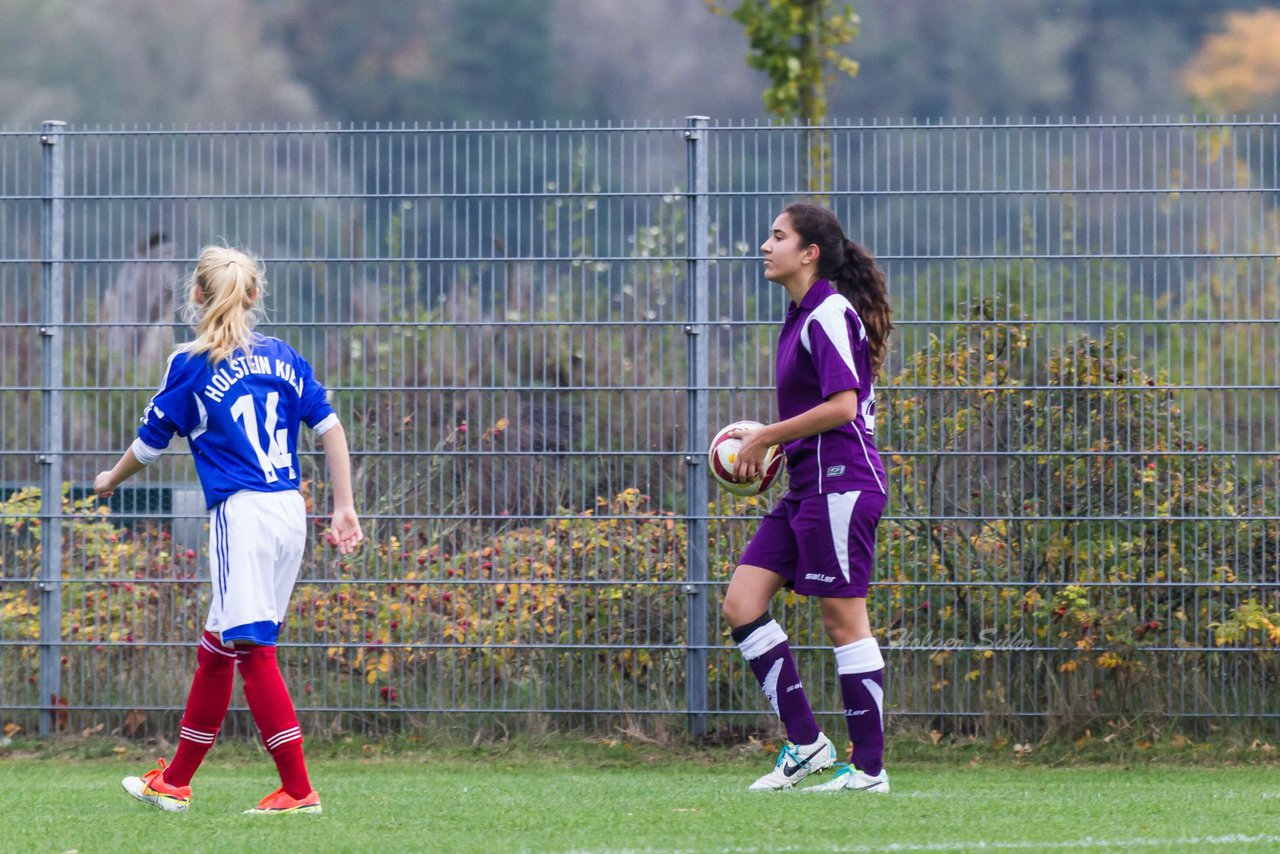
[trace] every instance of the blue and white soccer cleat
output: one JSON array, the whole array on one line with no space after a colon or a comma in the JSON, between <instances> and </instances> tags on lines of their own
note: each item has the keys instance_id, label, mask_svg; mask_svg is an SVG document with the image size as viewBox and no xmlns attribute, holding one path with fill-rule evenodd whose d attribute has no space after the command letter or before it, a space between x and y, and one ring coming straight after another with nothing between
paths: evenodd
<instances>
[{"instance_id":1,"label":"blue and white soccer cleat","mask_svg":"<svg viewBox=\"0 0 1280 854\"><path fill-rule=\"evenodd\" d=\"M764 791L790 789L807 776L821 772L835 764L837 754L833 744L824 734L820 733L817 741L808 745L796 745L789 742L783 746L773 770L757 780L748 788L752 791Z\"/></svg>"},{"instance_id":2,"label":"blue and white soccer cleat","mask_svg":"<svg viewBox=\"0 0 1280 854\"><path fill-rule=\"evenodd\" d=\"M887 772L883 769L875 776L869 775L850 765L838 762L834 778L826 782L805 788L803 792L825 792L858 791L888 793L890 789Z\"/></svg>"}]
</instances>

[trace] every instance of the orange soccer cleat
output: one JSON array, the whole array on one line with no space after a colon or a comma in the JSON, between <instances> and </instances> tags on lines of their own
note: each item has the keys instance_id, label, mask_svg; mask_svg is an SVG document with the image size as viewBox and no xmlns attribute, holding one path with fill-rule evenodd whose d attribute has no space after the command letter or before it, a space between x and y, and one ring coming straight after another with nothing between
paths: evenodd
<instances>
[{"instance_id":1,"label":"orange soccer cleat","mask_svg":"<svg viewBox=\"0 0 1280 854\"><path fill-rule=\"evenodd\" d=\"M161 758L158 762L158 767L149 771L141 777L130 776L122 779L122 785L129 794L137 799L166 811L179 812L187 810L191 799L191 786L174 786L164 782L163 773L166 766L165 760Z\"/></svg>"},{"instance_id":2,"label":"orange soccer cleat","mask_svg":"<svg viewBox=\"0 0 1280 854\"><path fill-rule=\"evenodd\" d=\"M244 814L272 814L293 813L320 814L322 810L320 799L318 794L314 789L301 799L296 799L291 796L281 787L262 799L255 808L244 811Z\"/></svg>"}]
</instances>

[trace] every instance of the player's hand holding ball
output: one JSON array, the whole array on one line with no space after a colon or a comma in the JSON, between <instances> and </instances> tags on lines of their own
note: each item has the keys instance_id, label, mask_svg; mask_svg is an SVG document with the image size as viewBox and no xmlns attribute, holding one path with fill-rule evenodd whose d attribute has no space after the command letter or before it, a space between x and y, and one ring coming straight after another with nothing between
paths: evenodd
<instances>
[{"instance_id":1,"label":"player's hand holding ball","mask_svg":"<svg viewBox=\"0 0 1280 854\"><path fill-rule=\"evenodd\" d=\"M722 488L736 495L745 496L757 495L770 488L784 468L785 458L781 446L766 444L762 423L751 421L740 421L724 426L713 438L708 454L711 471Z\"/></svg>"}]
</instances>

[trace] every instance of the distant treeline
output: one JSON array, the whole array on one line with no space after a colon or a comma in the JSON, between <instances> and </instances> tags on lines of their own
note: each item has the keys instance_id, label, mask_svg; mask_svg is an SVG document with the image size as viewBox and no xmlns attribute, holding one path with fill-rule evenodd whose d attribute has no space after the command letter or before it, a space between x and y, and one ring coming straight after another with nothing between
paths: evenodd
<instances>
[{"instance_id":1,"label":"distant treeline","mask_svg":"<svg viewBox=\"0 0 1280 854\"><path fill-rule=\"evenodd\" d=\"M122 0L109 4L84 4L66 0L0 0L0 121L13 126L57 117L77 124L135 122L435 122L674 118L695 113L727 118L761 118L763 78L744 63L746 40L738 25L691 0L439 0L428 4L413 0L213 0ZM1230 27L1226 12L1259 13L1266 5L1248 0L1089 0L1047 5L1036 0L1008 0L960 3L855 2L861 32L847 51L862 67L856 79L835 81L830 110L835 118L1097 116L1177 114L1208 105L1191 100L1183 73L1212 35ZM1266 38L1269 21L1261 16L1236 25ZM1259 110L1275 108L1264 98L1249 105Z\"/></svg>"}]
</instances>

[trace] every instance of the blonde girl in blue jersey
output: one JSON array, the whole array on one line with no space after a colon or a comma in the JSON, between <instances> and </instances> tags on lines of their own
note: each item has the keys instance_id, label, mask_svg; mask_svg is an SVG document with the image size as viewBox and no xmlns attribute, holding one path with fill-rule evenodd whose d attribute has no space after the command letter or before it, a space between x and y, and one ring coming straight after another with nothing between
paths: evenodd
<instances>
[{"instance_id":1,"label":"blonde girl in blue jersey","mask_svg":"<svg viewBox=\"0 0 1280 854\"><path fill-rule=\"evenodd\" d=\"M285 342L252 331L262 311L265 281L261 264L248 254L228 247L205 247L186 286L185 316L196 328L196 339L177 347L169 359L161 387L144 412L136 439L111 470L99 473L93 484L98 497L109 498L119 485L159 457L174 435L187 437L210 514L209 552L212 599L173 759L140 776L121 781L129 795L166 811L185 811L191 803L191 779L213 743L228 710L237 668L242 678L245 698L265 745L276 764L282 785L247 812L259 814L320 813L322 804L307 775L298 719L276 659L276 642L302 558L306 539L305 504L299 490L297 447L300 424L305 423L319 437L326 459L334 501L329 539L346 555L364 538L353 502L349 453L345 433L308 363Z\"/></svg>"}]
</instances>

